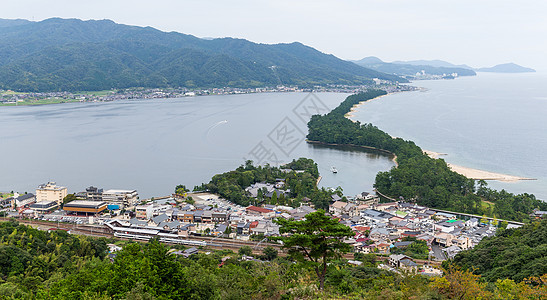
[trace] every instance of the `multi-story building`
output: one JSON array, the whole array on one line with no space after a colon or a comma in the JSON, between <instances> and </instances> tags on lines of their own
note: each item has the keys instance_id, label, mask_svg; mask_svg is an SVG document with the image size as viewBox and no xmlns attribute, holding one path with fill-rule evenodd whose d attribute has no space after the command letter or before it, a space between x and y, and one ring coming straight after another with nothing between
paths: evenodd
<instances>
[{"instance_id":1,"label":"multi-story building","mask_svg":"<svg viewBox=\"0 0 547 300\"><path fill-rule=\"evenodd\" d=\"M93 186L89 186L91 187L86 188L86 193L85 191L86 196L86 200L91 201L103 201L103 190Z\"/></svg>"},{"instance_id":2,"label":"multi-story building","mask_svg":"<svg viewBox=\"0 0 547 300\"><path fill-rule=\"evenodd\" d=\"M58 205L62 204L63 200L67 195L67 187L57 186L55 182L50 182L40 185L36 190L36 202L49 201L56 201Z\"/></svg>"},{"instance_id":3,"label":"multi-story building","mask_svg":"<svg viewBox=\"0 0 547 300\"><path fill-rule=\"evenodd\" d=\"M153 217L153 214L154 208L153 204L149 204L147 205L142 205L136 206L135 210L136 218L141 219L147 220Z\"/></svg>"},{"instance_id":4,"label":"multi-story building","mask_svg":"<svg viewBox=\"0 0 547 300\"><path fill-rule=\"evenodd\" d=\"M110 190L103 191L102 196L102 200L112 205L119 205L121 209L123 207L134 206L138 199L138 194L136 190L116 190L112 189Z\"/></svg>"}]
</instances>

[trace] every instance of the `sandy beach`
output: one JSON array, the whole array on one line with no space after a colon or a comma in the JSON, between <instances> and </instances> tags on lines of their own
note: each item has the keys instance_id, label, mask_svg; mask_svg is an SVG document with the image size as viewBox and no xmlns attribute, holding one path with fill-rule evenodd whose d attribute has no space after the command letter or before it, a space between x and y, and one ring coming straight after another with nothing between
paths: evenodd
<instances>
[{"instance_id":1,"label":"sandy beach","mask_svg":"<svg viewBox=\"0 0 547 300\"><path fill-rule=\"evenodd\" d=\"M363 101L362 101L357 104L353 105L349 112L344 115L347 118L353 122L358 122L352 118L354 117L353 113L357 110L358 110L360 106L368 102L379 99L390 94L388 94L386 95L378 96L378 97Z\"/></svg>"},{"instance_id":2,"label":"sandy beach","mask_svg":"<svg viewBox=\"0 0 547 300\"><path fill-rule=\"evenodd\" d=\"M496 180L506 182L514 182L522 180L534 180L534 179L498 173L486 171L465 167L447 163L447 164L451 169L453 171L460 174L472 179L481 180ZM436 159L447 154L424 150L424 153L432 158Z\"/></svg>"},{"instance_id":3,"label":"sandy beach","mask_svg":"<svg viewBox=\"0 0 547 300\"><path fill-rule=\"evenodd\" d=\"M492 172L470 168L449 163L446 164L451 168L451 170L472 179L479 180L494 180L506 182L516 182L522 180L536 180L531 178L520 177L516 176ZM344 116L354 122L357 121L353 119L354 115L354 112L359 109L361 105L371 101L375 100L388 95L384 95L372 99L360 102L352 107L348 113ZM432 158L436 159L449 154L436 152L428 150L424 150L425 154Z\"/></svg>"}]
</instances>

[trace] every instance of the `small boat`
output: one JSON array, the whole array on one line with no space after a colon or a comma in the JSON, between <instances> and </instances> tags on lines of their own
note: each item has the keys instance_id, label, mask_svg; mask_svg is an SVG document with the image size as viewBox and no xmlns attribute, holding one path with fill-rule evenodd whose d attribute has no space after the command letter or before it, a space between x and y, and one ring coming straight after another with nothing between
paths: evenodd
<instances>
[{"instance_id":1,"label":"small boat","mask_svg":"<svg viewBox=\"0 0 547 300\"><path fill-rule=\"evenodd\" d=\"M331 170L333 173L337 173L338 172L336 168L333 166L332 165Z\"/></svg>"}]
</instances>

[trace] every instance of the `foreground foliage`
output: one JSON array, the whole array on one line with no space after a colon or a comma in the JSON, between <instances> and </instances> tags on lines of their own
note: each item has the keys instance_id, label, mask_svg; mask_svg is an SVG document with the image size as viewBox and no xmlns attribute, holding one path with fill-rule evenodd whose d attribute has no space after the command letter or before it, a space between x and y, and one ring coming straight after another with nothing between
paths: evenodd
<instances>
[{"instance_id":1,"label":"foreground foliage","mask_svg":"<svg viewBox=\"0 0 547 300\"><path fill-rule=\"evenodd\" d=\"M338 220L326 215L324 210L318 210L318 211L308 214L304 220L297 221L293 220L279 219L276 222L281 226L280 231L281 237L276 237L275 240L279 240L283 242L283 248L287 249L291 258L311 266L317 275L319 282L319 289L323 290L327 271L327 263L336 258L340 258L341 254L349 252L351 248L349 244L342 242L346 238L352 237L356 234L347 226L339 223Z\"/></svg>"},{"instance_id":2,"label":"foreground foliage","mask_svg":"<svg viewBox=\"0 0 547 300\"><path fill-rule=\"evenodd\" d=\"M1 265L0 299L322 299L541 299L547 297L547 276L530 278L518 283L510 279L497 280L491 285L469 271L450 266L443 277L432 278L414 274L400 274L378 269L372 255L357 257L364 263L360 266L352 266L342 259L333 259L327 268L324 290L319 291L315 271L306 264L296 263L284 257L272 257L272 262L241 261L239 255L230 251L214 251L209 254L201 253L186 258L172 254L168 247L154 240L145 244L128 242L114 258L106 257L105 240L70 235L65 232L41 232L13 221L0 223L1 250L4 256L0 260Z\"/></svg>"}]
</instances>

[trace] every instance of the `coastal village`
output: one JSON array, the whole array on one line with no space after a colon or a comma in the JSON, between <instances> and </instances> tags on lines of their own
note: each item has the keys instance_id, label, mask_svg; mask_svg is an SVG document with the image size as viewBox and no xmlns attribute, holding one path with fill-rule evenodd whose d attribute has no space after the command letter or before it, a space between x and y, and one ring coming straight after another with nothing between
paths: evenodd
<instances>
[{"instance_id":1,"label":"coastal village","mask_svg":"<svg viewBox=\"0 0 547 300\"><path fill-rule=\"evenodd\" d=\"M408 91L418 89L412 86L393 84L387 81L374 78L372 85L342 85L316 86L312 88L304 88L296 86L288 86L280 85L272 87L248 88L242 88L228 87L204 89L172 88L138 88L122 90L110 90L98 92L44 92L22 93L16 92L9 90L0 90L0 105L28 105L73 102L106 102L122 100L139 99L158 99L181 98L200 96L217 95L249 94L254 93L305 92L326 92L349 93L357 93L372 87L381 88L389 92Z\"/></svg>"},{"instance_id":2,"label":"coastal village","mask_svg":"<svg viewBox=\"0 0 547 300\"><path fill-rule=\"evenodd\" d=\"M194 246L192 251L199 251L194 247L207 246L206 242L192 239L192 237L213 237L224 240L265 242L268 237L279 235L279 225L274 221L278 218L301 220L309 213L317 211L307 198L298 207L265 204L242 207L208 192L174 194L170 196L140 200L136 190L104 189L91 186L84 191L68 195L68 189L51 181L37 187L35 193L18 194L14 193L0 194L0 203L4 216L25 219L78 224L85 226L101 227L115 237L136 240L147 240L158 237L161 242ZM500 222L496 220L477 217L462 218L461 214L444 212L400 201L380 203L379 196L364 192L358 195L341 197L334 193L327 214L354 230L355 236L344 241L352 246L352 253L375 254L386 259L381 268L419 272L431 275L440 274L438 270L428 266L430 262L438 262L453 257L461 251L474 247L481 239L494 235ZM256 198L260 189L266 197L280 196L283 192L284 182L281 178L274 183L255 183L245 189L248 195ZM546 217L547 212L535 211L535 218ZM518 223L503 224L508 228L519 227ZM355 259L349 262L359 264ZM418 252L413 250L421 248Z\"/></svg>"}]
</instances>

